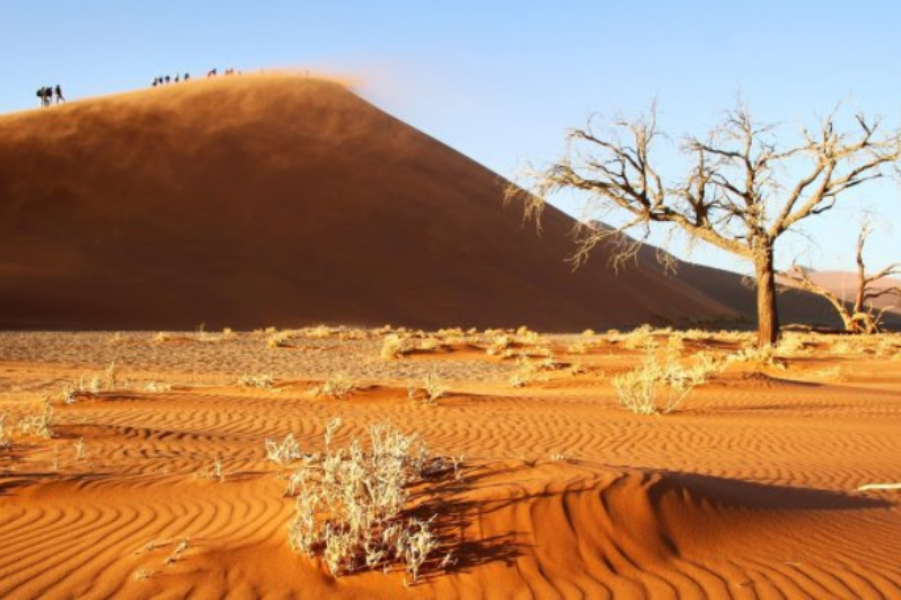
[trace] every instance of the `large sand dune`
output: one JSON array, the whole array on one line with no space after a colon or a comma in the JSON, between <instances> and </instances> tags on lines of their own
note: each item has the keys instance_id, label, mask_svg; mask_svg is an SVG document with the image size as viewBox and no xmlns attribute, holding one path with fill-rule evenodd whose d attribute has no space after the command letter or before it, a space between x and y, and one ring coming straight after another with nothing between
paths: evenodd
<instances>
[{"instance_id":1,"label":"large sand dune","mask_svg":"<svg viewBox=\"0 0 901 600\"><path fill-rule=\"evenodd\" d=\"M615 275L601 257L574 275L564 260L572 251L569 218L552 208L546 216L542 238L522 223L520 207L502 208L502 180L484 167L367 103L339 84L294 76L268 75L204 80L0 117L0 328L190 328L204 322L211 327L291 326L316 321L377 325L386 322L416 326L509 326L526 323L540 329L566 330L729 315L732 310L650 264Z\"/></svg>"}]
</instances>

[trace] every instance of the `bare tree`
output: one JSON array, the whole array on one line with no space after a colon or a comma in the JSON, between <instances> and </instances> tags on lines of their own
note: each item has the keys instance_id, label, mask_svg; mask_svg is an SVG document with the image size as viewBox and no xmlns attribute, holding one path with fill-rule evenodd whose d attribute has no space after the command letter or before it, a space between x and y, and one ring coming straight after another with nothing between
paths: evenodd
<instances>
[{"instance_id":1,"label":"bare tree","mask_svg":"<svg viewBox=\"0 0 901 600\"><path fill-rule=\"evenodd\" d=\"M893 285L880 286L874 285L886 278L901 274L901 263L894 263L873 274L867 274L863 253L866 242L872 230L869 220L863 223L856 244L857 282L853 304L847 302L843 297L815 282L807 271L795 265L790 271L780 274L801 289L820 295L830 302L842 320L846 331L854 333L865 333L870 334L879 332L883 316L893 306L886 306L878 310L874 305L873 301L886 296L896 296L901 303L901 286Z\"/></svg>"},{"instance_id":2,"label":"bare tree","mask_svg":"<svg viewBox=\"0 0 901 600\"><path fill-rule=\"evenodd\" d=\"M526 173L525 189L511 185L506 200L524 197L527 216L539 216L547 196L566 189L586 195L586 219L603 219L613 212L625 216L625 223L615 227L579 226L576 232L577 250L572 258L576 266L582 264L596 245L606 242L613 250L615 266L635 256L650 232L650 225L656 223L687 233L692 241L702 241L752 262L756 277L759 345L771 345L778 341L779 332L773 247L780 236L808 218L831 210L842 193L882 175L882 168L901 159L901 130L881 131L881 120L856 116L856 124L847 132L837 132L835 114L826 118L816 133L804 129L794 145L783 147L776 143L774 126L757 124L742 104L727 113L722 123L702 138L688 136L680 148L687 161L683 178L665 182L660 170L657 141L665 137L658 127L654 104L646 115L634 120L616 118L607 132L597 133L590 120L585 129L570 130L563 159L547 168ZM636 238L624 234L636 229L641 233Z\"/></svg>"}]
</instances>

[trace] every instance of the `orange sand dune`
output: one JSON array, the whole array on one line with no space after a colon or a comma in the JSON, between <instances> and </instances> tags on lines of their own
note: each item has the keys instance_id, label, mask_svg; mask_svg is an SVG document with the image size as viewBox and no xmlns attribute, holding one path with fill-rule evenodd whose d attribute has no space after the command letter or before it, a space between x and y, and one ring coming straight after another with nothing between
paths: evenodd
<instances>
[{"instance_id":1,"label":"orange sand dune","mask_svg":"<svg viewBox=\"0 0 901 600\"><path fill-rule=\"evenodd\" d=\"M608 375L633 366L641 353L604 345L598 352L561 357L584 362L588 374L550 373L548 381L511 389L502 371L477 381L499 358L442 354L432 360L378 361L376 343L326 340L345 367L362 374L371 360L394 370L375 381L360 379L361 389L346 400L314 399L299 380L288 380L268 391L218 384L147 393L138 382L148 376L178 378L194 370L225 375L258 353L293 363L279 368L308 377L324 367L306 352L267 349L261 336L191 344L215 349L207 358L193 358L184 344L158 345L139 363L137 346L150 340L130 333L121 351L131 383L118 391L57 408L54 440L19 441L0 456L0 597L158 598L193 597L356 598L901 598L901 517L897 492L854 492L863 484L898 481L901 464L901 361L891 355L832 352L827 345L763 373L737 365L693 393L680 412L666 416L639 417L618 407ZM364 571L335 580L320 563L291 553L286 530L293 511L292 499L283 497L285 469L266 460L263 441L294 432L305 451L321 451L324 425L337 416L344 420L334 442L342 446L372 423L388 420L405 432L419 432L439 455L465 455L460 479L440 482L417 491L416 510L435 514L442 553L453 549L455 562L444 569L431 562L422 581L405 589L401 572ZM0 412L17 413L77 364L99 370L107 358L95 334L2 334L0 349ZM443 364L456 369L448 395L431 408L410 403L404 386ZM216 459L221 460L224 482L208 478ZM166 560L182 540L188 547L173 563ZM894 348L900 358L901 339L885 338ZM84 440L84 457L74 454L76 441ZM25 360L30 352L49 363Z\"/></svg>"},{"instance_id":2,"label":"orange sand dune","mask_svg":"<svg viewBox=\"0 0 901 600\"><path fill-rule=\"evenodd\" d=\"M569 218L552 208L545 217L543 238L523 222L520 207L502 208L503 179L464 156L372 106L337 83L281 74L196 81L0 117L0 328L192 328L203 322L212 327L293 326L315 321L378 325L388 322L416 326L511 326L525 323L544 330L567 330L732 315L733 310L649 265L615 276L601 258L574 275L563 260L572 253Z\"/></svg>"}]
</instances>

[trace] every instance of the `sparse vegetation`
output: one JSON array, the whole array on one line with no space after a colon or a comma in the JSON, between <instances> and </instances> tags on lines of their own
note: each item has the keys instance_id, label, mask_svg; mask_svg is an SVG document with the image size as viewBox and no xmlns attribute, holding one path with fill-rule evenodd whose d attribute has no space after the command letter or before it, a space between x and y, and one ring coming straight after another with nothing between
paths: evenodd
<instances>
[{"instance_id":1,"label":"sparse vegetation","mask_svg":"<svg viewBox=\"0 0 901 600\"><path fill-rule=\"evenodd\" d=\"M268 460L281 465L286 465L296 461L304 457L299 444L295 439L293 433L289 433L281 442L267 438L265 441L265 446Z\"/></svg>"},{"instance_id":2,"label":"sparse vegetation","mask_svg":"<svg viewBox=\"0 0 901 600\"><path fill-rule=\"evenodd\" d=\"M390 571L395 564L401 564L413 581L417 581L423 567L436 551L439 542L432 528L433 519L423 520L407 515L406 510L411 500L409 486L447 472L458 471L458 463L431 456L426 445L415 435L406 435L387 424L377 424L369 428L369 442L366 447L356 438L345 448L333 449L328 439L324 454L308 457L298 471L292 475L290 487L296 497L295 516L289 526L289 544L294 551L311 557L320 556L334 577L349 574L364 568Z\"/></svg>"},{"instance_id":3,"label":"sparse vegetation","mask_svg":"<svg viewBox=\"0 0 901 600\"><path fill-rule=\"evenodd\" d=\"M643 364L632 371L613 377L611 381L615 389L618 401L625 408L639 415L668 414L676 410L696 386L706 382L714 371L712 366L703 363L691 368L682 367L670 352L662 360L658 357L655 344L649 344L646 348L646 356Z\"/></svg>"},{"instance_id":4,"label":"sparse vegetation","mask_svg":"<svg viewBox=\"0 0 901 600\"><path fill-rule=\"evenodd\" d=\"M272 389L275 383L275 379L269 374L260 374L258 375L245 375L238 379L238 385L247 388L268 389Z\"/></svg>"},{"instance_id":5,"label":"sparse vegetation","mask_svg":"<svg viewBox=\"0 0 901 600\"><path fill-rule=\"evenodd\" d=\"M413 385L408 386L408 397L414 401L426 405L432 406L447 393L447 388L438 376L434 373L427 376L421 387Z\"/></svg>"},{"instance_id":6,"label":"sparse vegetation","mask_svg":"<svg viewBox=\"0 0 901 600\"><path fill-rule=\"evenodd\" d=\"M53 438L54 416L54 408L49 398L45 398L42 403L39 409L27 413L18 420L16 427L19 434L25 436L34 436L49 439Z\"/></svg>"},{"instance_id":7,"label":"sparse vegetation","mask_svg":"<svg viewBox=\"0 0 901 600\"><path fill-rule=\"evenodd\" d=\"M357 389L356 383L347 373L336 373L320 385L312 387L310 391L314 397L328 397L339 400L345 399Z\"/></svg>"}]
</instances>

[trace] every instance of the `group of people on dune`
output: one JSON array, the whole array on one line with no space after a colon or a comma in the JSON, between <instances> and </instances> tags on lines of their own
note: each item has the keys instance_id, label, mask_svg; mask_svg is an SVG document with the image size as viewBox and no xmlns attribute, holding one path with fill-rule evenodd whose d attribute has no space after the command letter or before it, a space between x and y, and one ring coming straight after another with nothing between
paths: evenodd
<instances>
[{"instance_id":1,"label":"group of people on dune","mask_svg":"<svg viewBox=\"0 0 901 600\"><path fill-rule=\"evenodd\" d=\"M186 81L190 80L190 74L185 72L183 79L182 79L180 74L176 74L174 78L168 75L164 76L159 76L154 78L152 83L152 87L155 87L163 85L167 85L171 83L178 83L181 81Z\"/></svg>"},{"instance_id":2,"label":"group of people on dune","mask_svg":"<svg viewBox=\"0 0 901 600\"><path fill-rule=\"evenodd\" d=\"M61 86L58 84L54 87L49 86L41 87L36 93L37 97L40 99L42 107L49 107L53 102L55 97L55 103L65 102Z\"/></svg>"},{"instance_id":3,"label":"group of people on dune","mask_svg":"<svg viewBox=\"0 0 901 600\"><path fill-rule=\"evenodd\" d=\"M179 74L175 74L174 78L168 75L164 76L155 77L152 83L152 87L167 85L174 83L185 82L190 80L191 78L189 73L185 73L183 77ZM206 77L209 78L218 76L218 68L214 68L207 72ZM233 75L240 74L240 71L231 68L224 71L224 75Z\"/></svg>"},{"instance_id":4,"label":"group of people on dune","mask_svg":"<svg viewBox=\"0 0 901 600\"><path fill-rule=\"evenodd\" d=\"M241 74L241 72L233 68L230 68L225 70L223 74L227 76ZM214 68L208 71L206 76L209 78L218 76L218 68Z\"/></svg>"}]
</instances>

